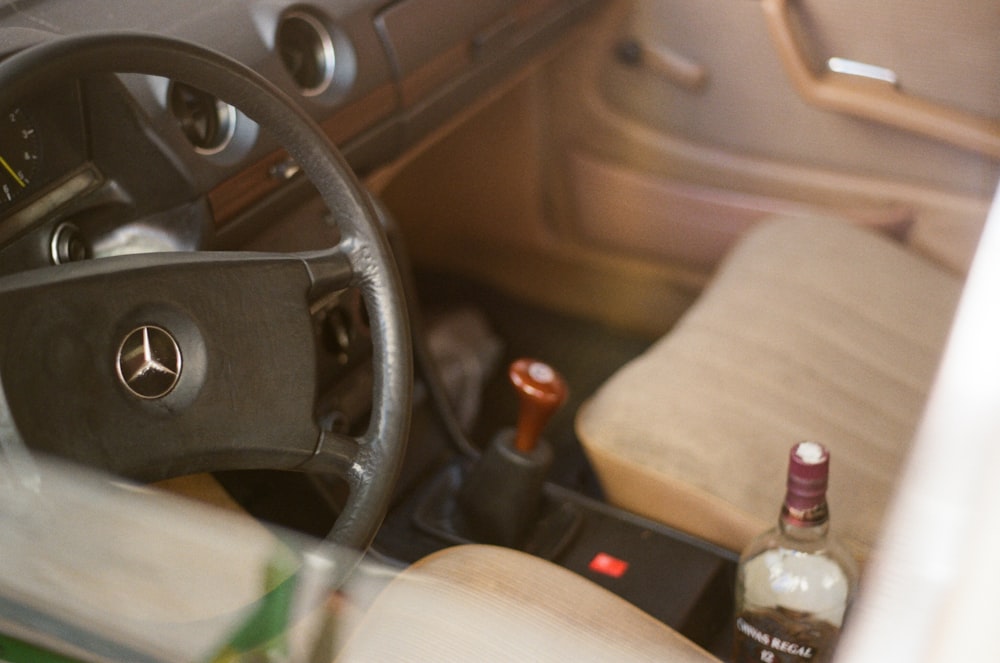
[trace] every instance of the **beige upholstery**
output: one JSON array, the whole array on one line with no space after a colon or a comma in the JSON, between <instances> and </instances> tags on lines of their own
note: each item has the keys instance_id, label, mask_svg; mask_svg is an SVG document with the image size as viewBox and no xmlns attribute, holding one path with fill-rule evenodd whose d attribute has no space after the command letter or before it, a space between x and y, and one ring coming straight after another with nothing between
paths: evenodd
<instances>
[{"instance_id":1,"label":"beige upholstery","mask_svg":"<svg viewBox=\"0 0 1000 663\"><path fill-rule=\"evenodd\" d=\"M882 237L837 221L776 219L753 230L726 259L709 288L673 330L641 356L618 371L577 414L577 432L611 502L738 551L756 533L775 523L782 496L788 449L795 442L809 437L826 443L832 452L830 500L833 526L864 560L878 532L883 512L920 415L944 344L961 285L959 279Z\"/></svg>"},{"instance_id":2,"label":"beige upholstery","mask_svg":"<svg viewBox=\"0 0 1000 663\"><path fill-rule=\"evenodd\" d=\"M520 552L489 546L462 546L443 550L404 571L379 596L337 661L421 661L448 662L533 661L647 661L691 663L717 660L672 630L606 590L561 567Z\"/></svg>"}]
</instances>

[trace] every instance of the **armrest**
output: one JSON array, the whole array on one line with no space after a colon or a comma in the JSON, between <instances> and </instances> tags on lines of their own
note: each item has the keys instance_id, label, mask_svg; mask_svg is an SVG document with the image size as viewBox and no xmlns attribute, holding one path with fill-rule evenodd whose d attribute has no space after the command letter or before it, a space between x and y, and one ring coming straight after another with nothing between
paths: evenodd
<instances>
[{"instance_id":1,"label":"armrest","mask_svg":"<svg viewBox=\"0 0 1000 663\"><path fill-rule=\"evenodd\" d=\"M789 0L762 0L761 4L772 40L792 82L805 101L819 108L871 120L952 144L996 159L1000 158L1000 121L983 117L909 95L888 83L860 79L852 76L829 72L818 74L813 72L799 48L789 16Z\"/></svg>"}]
</instances>

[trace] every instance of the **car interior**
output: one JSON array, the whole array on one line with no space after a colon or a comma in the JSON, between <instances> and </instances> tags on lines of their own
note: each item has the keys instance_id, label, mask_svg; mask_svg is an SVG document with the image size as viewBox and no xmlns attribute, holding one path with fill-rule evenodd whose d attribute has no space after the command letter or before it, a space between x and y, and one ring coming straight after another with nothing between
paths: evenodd
<instances>
[{"instance_id":1,"label":"car interior","mask_svg":"<svg viewBox=\"0 0 1000 663\"><path fill-rule=\"evenodd\" d=\"M51 539L19 495L68 480L62 472L38 474L37 463L72 463L145 489L208 503L255 532L260 522L347 555L325 587L357 624L308 660L732 660L734 581L739 551L779 517L789 446L818 439L831 450L830 520L863 572L836 660L981 660L988 647L989 590L1000 590L989 556L1000 542L989 509L1000 501L991 472L997 466L996 241L1000 171L1000 12L983 0L866 3L855 0L281 0L0 0L0 495L0 523L24 522L31 534L7 536L19 562L0 574L0 633L62 652L63 660L136 660L137 652L90 640L59 648L76 623L46 582L24 581L60 566L96 578L119 557L91 554L93 569L67 558L73 540ZM218 540L182 554L190 584L242 559L225 526L205 515ZM68 524L93 509L93 527L59 526L75 536L98 537L100 518L125 524L129 503L97 509L100 496L69 499ZM104 545L184 521L151 510L128 521L130 534L103 534ZM144 652L142 660L194 660L186 653ZM369 580L363 599L343 588ZM41 584L30 611L22 601Z\"/></svg>"}]
</instances>

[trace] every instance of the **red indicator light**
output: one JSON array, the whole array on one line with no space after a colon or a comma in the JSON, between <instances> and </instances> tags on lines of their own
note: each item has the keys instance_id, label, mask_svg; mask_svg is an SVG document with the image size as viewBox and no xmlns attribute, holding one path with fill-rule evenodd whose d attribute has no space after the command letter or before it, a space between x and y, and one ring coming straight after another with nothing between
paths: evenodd
<instances>
[{"instance_id":1,"label":"red indicator light","mask_svg":"<svg viewBox=\"0 0 1000 663\"><path fill-rule=\"evenodd\" d=\"M596 555L589 564L589 569L595 572L614 578L621 578L627 571L629 564L625 561L602 552Z\"/></svg>"}]
</instances>

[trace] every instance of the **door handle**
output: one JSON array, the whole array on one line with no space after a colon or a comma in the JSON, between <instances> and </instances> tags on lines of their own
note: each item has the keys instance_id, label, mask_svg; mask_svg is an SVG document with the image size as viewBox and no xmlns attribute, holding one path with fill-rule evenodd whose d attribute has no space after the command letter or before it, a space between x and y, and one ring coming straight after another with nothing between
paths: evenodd
<instances>
[{"instance_id":1,"label":"door handle","mask_svg":"<svg viewBox=\"0 0 1000 663\"><path fill-rule=\"evenodd\" d=\"M664 78L673 84L692 91L702 89L708 82L708 71L702 64L665 46L648 46L634 38L625 38L616 45L616 54L620 61L632 66L642 66Z\"/></svg>"}]
</instances>

